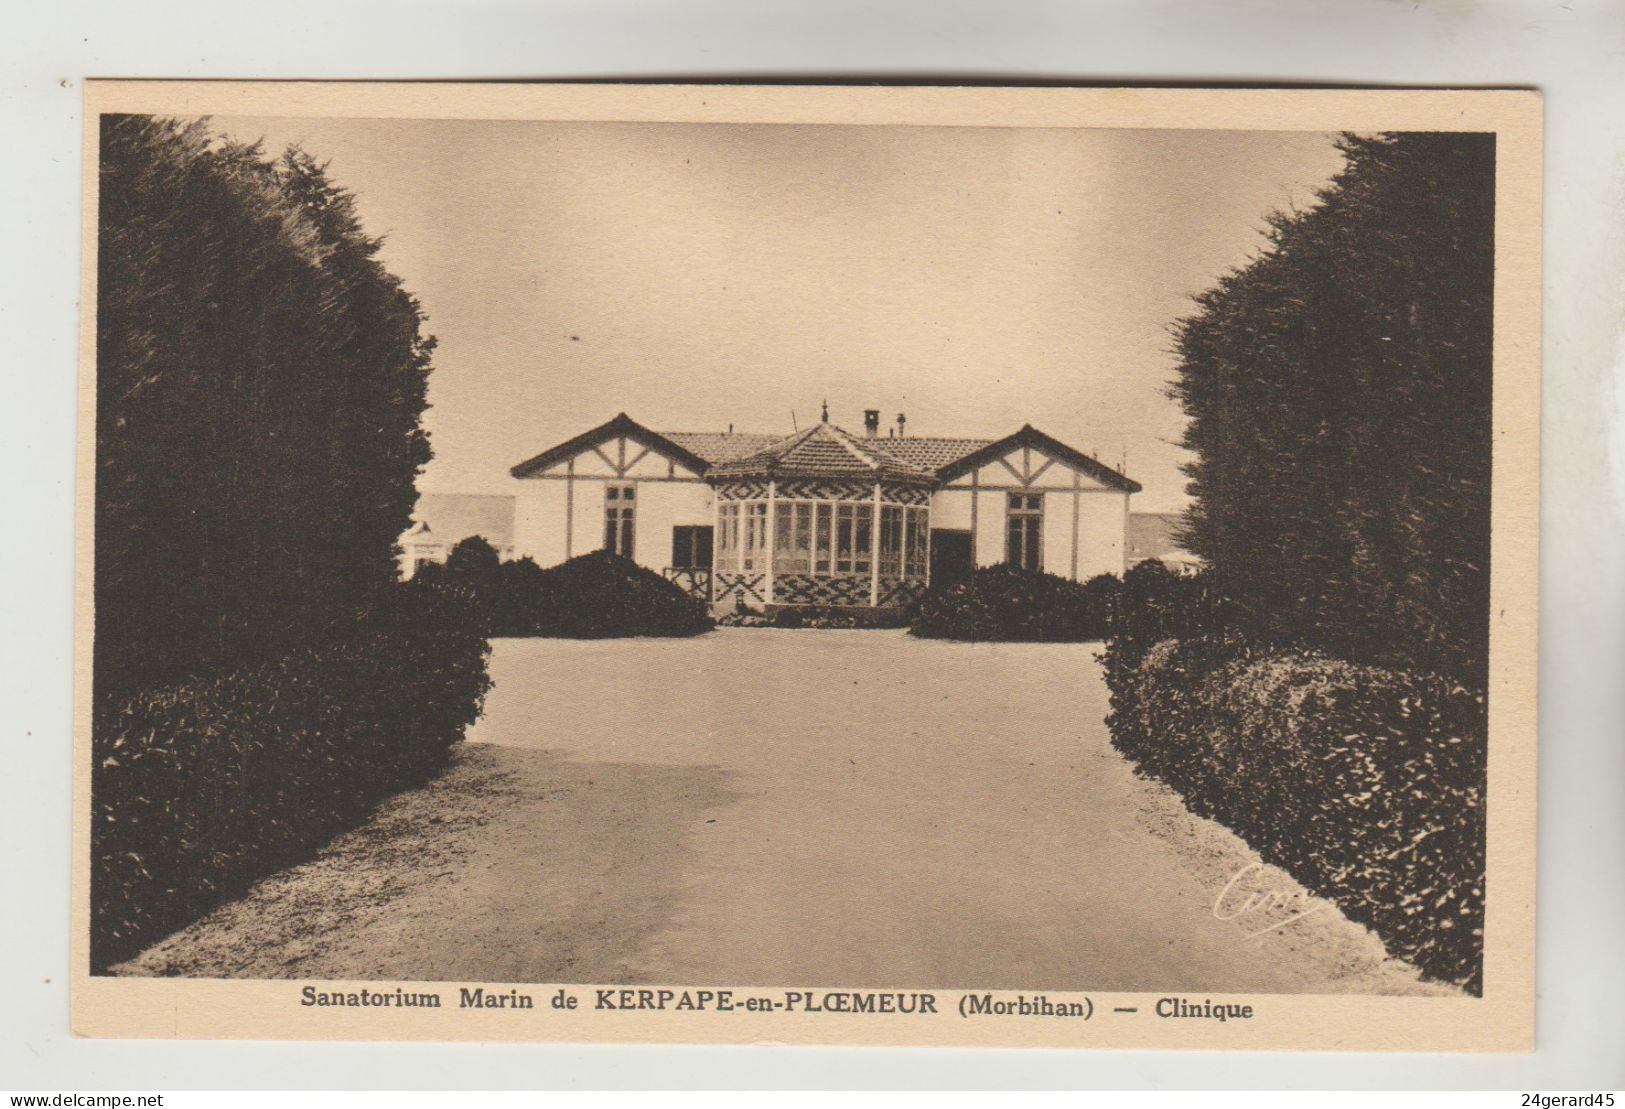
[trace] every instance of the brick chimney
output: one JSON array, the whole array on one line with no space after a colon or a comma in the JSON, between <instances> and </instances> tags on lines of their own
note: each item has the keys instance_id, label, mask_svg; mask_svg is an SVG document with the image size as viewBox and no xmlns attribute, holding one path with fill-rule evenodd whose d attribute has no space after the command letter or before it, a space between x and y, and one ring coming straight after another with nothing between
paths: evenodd
<instances>
[{"instance_id":1,"label":"brick chimney","mask_svg":"<svg viewBox=\"0 0 1625 1109\"><path fill-rule=\"evenodd\" d=\"M879 409L867 409L864 413L864 425L867 438L877 438L878 432L880 413Z\"/></svg>"},{"instance_id":2,"label":"brick chimney","mask_svg":"<svg viewBox=\"0 0 1625 1109\"><path fill-rule=\"evenodd\" d=\"M902 413L898 413L896 417L896 434L899 439L905 436L906 416Z\"/></svg>"}]
</instances>

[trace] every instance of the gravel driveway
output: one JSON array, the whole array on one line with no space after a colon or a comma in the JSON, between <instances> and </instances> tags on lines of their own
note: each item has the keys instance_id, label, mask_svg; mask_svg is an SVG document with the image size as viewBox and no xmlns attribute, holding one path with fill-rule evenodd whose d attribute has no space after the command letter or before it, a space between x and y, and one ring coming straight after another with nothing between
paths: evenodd
<instances>
[{"instance_id":1,"label":"gravel driveway","mask_svg":"<svg viewBox=\"0 0 1625 1109\"><path fill-rule=\"evenodd\" d=\"M369 824L118 968L121 973L262 977L372 977L509 982L649 982L746 985L1157 991L1450 993L1385 955L1374 936L1272 869L1225 829L1190 815L1163 786L1138 779L1107 742L1105 689L1093 645L949 643L913 640L898 632L722 629L695 640L497 640L487 710L451 770L427 788L388 801Z\"/></svg>"}]
</instances>

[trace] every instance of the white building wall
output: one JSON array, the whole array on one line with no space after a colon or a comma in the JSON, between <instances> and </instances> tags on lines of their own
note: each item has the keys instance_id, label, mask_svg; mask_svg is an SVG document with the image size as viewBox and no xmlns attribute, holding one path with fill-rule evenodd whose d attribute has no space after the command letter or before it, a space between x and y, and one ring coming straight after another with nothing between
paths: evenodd
<instances>
[{"instance_id":1,"label":"white building wall","mask_svg":"<svg viewBox=\"0 0 1625 1109\"><path fill-rule=\"evenodd\" d=\"M1074 497L1070 491L1060 492L1046 490L1043 494L1043 568L1046 572L1064 577L1072 577ZM1083 569L1080 560L1079 573Z\"/></svg>"},{"instance_id":2,"label":"white building wall","mask_svg":"<svg viewBox=\"0 0 1625 1109\"><path fill-rule=\"evenodd\" d=\"M565 517L566 483L562 481L533 480L519 482L520 488L516 498L515 531L516 557L529 557L544 568L565 560Z\"/></svg>"},{"instance_id":3,"label":"white building wall","mask_svg":"<svg viewBox=\"0 0 1625 1109\"><path fill-rule=\"evenodd\" d=\"M948 488L935 491L930 502L930 526L934 529L971 530L970 510L971 498L968 490Z\"/></svg>"},{"instance_id":4,"label":"white building wall","mask_svg":"<svg viewBox=\"0 0 1625 1109\"><path fill-rule=\"evenodd\" d=\"M1123 574L1125 567L1129 494L1112 492L1085 492L1079 498L1080 512L1078 578L1084 580L1102 573Z\"/></svg>"},{"instance_id":5,"label":"white building wall","mask_svg":"<svg viewBox=\"0 0 1625 1109\"><path fill-rule=\"evenodd\" d=\"M607 481L600 477L578 478L574 481L572 544L571 557L603 549L605 545L605 516Z\"/></svg>"},{"instance_id":6,"label":"white building wall","mask_svg":"<svg viewBox=\"0 0 1625 1109\"><path fill-rule=\"evenodd\" d=\"M659 572L671 564L673 528L680 525L712 525L712 492L709 486L699 483L664 481L645 481L637 483L634 556L638 564Z\"/></svg>"},{"instance_id":7,"label":"white building wall","mask_svg":"<svg viewBox=\"0 0 1625 1109\"><path fill-rule=\"evenodd\" d=\"M1006 492L994 490L979 490L975 495L977 499L975 547L975 558L978 566L988 566L1003 563L1006 559Z\"/></svg>"}]
</instances>

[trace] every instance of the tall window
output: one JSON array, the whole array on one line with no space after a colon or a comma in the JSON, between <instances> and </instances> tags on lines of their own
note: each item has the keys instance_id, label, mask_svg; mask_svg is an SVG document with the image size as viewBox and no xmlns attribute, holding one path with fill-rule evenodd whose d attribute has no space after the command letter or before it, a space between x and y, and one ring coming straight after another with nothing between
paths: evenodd
<instances>
[{"instance_id":1,"label":"tall window","mask_svg":"<svg viewBox=\"0 0 1625 1109\"><path fill-rule=\"evenodd\" d=\"M1042 570L1043 494L1009 493L1007 505L1007 544L1006 561L1012 565L1031 570Z\"/></svg>"},{"instance_id":2,"label":"tall window","mask_svg":"<svg viewBox=\"0 0 1625 1109\"><path fill-rule=\"evenodd\" d=\"M628 484L608 484L605 493L605 538L604 549L627 558L634 557L635 509L635 486Z\"/></svg>"},{"instance_id":3,"label":"tall window","mask_svg":"<svg viewBox=\"0 0 1625 1109\"><path fill-rule=\"evenodd\" d=\"M744 571L767 570L767 506L763 501L743 504L743 537L740 560L740 569Z\"/></svg>"}]
</instances>

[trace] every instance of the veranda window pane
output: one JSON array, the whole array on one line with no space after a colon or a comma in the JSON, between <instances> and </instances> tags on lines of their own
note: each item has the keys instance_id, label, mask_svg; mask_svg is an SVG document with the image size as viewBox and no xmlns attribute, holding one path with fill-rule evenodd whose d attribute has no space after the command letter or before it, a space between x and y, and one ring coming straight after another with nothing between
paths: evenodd
<instances>
[{"instance_id":1,"label":"veranda window pane","mask_svg":"<svg viewBox=\"0 0 1625 1109\"><path fill-rule=\"evenodd\" d=\"M906 572L910 578L924 578L929 557L929 537L928 514L925 509L913 508L908 513L907 567Z\"/></svg>"},{"instance_id":2,"label":"veranda window pane","mask_svg":"<svg viewBox=\"0 0 1625 1109\"><path fill-rule=\"evenodd\" d=\"M868 504L854 506L855 524L854 539L853 573L869 573L871 566L873 511L873 506Z\"/></svg>"},{"instance_id":3,"label":"veranda window pane","mask_svg":"<svg viewBox=\"0 0 1625 1109\"><path fill-rule=\"evenodd\" d=\"M832 505L827 503L816 504L816 573L825 574L830 572L833 539L832 528Z\"/></svg>"},{"instance_id":4,"label":"veranda window pane","mask_svg":"<svg viewBox=\"0 0 1625 1109\"><path fill-rule=\"evenodd\" d=\"M738 544L737 521L737 506L729 505L719 508L718 522L721 532L719 537L720 549L717 562L718 569L732 571L737 569L737 550Z\"/></svg>"},{"instance_id":5,"label":"veranda window pane","mask_svg":"<svg viewBox=\"0 0 1625 1109\"><path fill-rule=\"evenodd\" d=\"M780 502L776 507L775 518L773 557L775 572L784 573L793 572L791 564L792 554L791 548L794 525L792 504Z\"/></svg>"},{"instance_id":6,"label":"veranda window pane","mask_svg":"<svg viewBox=\"0 0 1625 1109\"><path fill-rule=\"evenodd\" d=\"M881 508L880 557L880 574L895 576L901 572L902 542L902 508L888 505Z\"/></svg>"},{"instance_id":7,"label":"veranda window pane","mask_svg":"<svg viewBox=\"0 0 1625 1109\"><path fill-rule=\"evenodd\" d=\"M768 540L765 504L756 503L745 506L746 516L745 549L744 570L763 570L767 568L767 556Z\"/></svg>"},{"instance_id":8,"label":"veranda window pane","mask_svg":"<svg viewBox=\"0 0 1625 1109\"><path fill-rule=\"evenodd\" d=\"M809 503L798 503L795 507L796 513L795 536L795 550L804 572L810 569L812 553L812 519L813 505Z\"/></svg>"}]
</instances>

